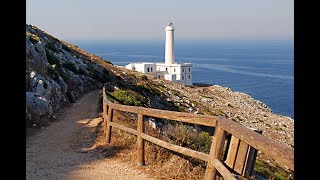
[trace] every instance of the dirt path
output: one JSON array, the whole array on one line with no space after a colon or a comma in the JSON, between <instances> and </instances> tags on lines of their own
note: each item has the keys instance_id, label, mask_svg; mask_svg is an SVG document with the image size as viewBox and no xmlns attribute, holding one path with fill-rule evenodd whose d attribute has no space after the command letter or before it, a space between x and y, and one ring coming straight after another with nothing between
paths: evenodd
<instances>
[{"instance_id":1,"label":"dirt path","mask_svg":"<svg viewBox=\"0 0 320 180\"><path fill-rule=\"evenodd\" d=\"M98 126L102 120L97 111L98 105L98 91L91 91L85 95L71 106L66 109L58 118L60 118L58 121L45 128L38 133L27 138L26 147L26 179L99 179L150 179L142 172L134 168L126 162L112 158L112 154L101 153L95 142Z\"/></svg>"}]
</instances>

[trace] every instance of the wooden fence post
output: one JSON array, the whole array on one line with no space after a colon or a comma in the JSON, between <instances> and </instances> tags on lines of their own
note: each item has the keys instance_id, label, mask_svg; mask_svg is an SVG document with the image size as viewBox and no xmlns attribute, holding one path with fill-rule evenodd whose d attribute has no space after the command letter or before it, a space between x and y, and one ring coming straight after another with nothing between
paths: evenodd
<instances>
[{"instance_id":1,"label":"wooden fence post","mask_svg":"<svg viewBox=\"0 0 320 180\"><path fill-rule=\"evenodd\" d=\"M205 179L208 180L214 180L216 176L216 169L213 164L213 160L216 159L222 160L222 155L225 142L225 136L226 134L224 130L219 126L219 124L218 120L215 129L215 138L213 138L213 139L210 151L210 160L208 161L206 170L205 175Z\"/></svg>"},{"instance_id":2,"label":"wooden fence post","mask_svg":"<svg viewBox=\"0 0 320 180\"><path fill-rule=\"evenodd\" d=\"M103 117L103 128L105 134L106 132L106 128L107 122L106 124L107 118L107 107L105 97L103 97L103 115L102 113Z\"/></svg>"},{"instance_id":3,"label":"wooden fence post","mask_svg":"<svg viewBox=\"0 0 320 180\"><path fill-rule=\"evenodd\" d=\"M105 87L103 87L103 101L102 99L103 104L102 107L103 105L103 110L102 114L103 120L103 128L105 134L106 132L106 116L107 112L106 107L106 98L105 91Z\"/></svg>"},{"instance_id":4,"label":"wooden fence post","mask_svg":"<svg viewBox=\"0 0 320 180\"><path fill-rule=\"evenodd\" d=\"M138 134L137 135L137 151L138 157L137 157L138 162L138 166L143 166L145 165L144 152L144 140L141 135L144 131L143 115L142 114L138 114L138 125L137 130Z\"/></svg>"},{"instance_id":5,"label":"wooden fence post","mask_svg":"<svg viewBox=\"0 0 320 180\"><path fill-rule=\"evenodd\" d=\"M113 114L113 110L110 106L108 109L107 127L106 130L106 139L107 143L110 143L111 139L111 135L112 127L110 124L111 121L112 123Z\"/></svg>"}]
</instances>

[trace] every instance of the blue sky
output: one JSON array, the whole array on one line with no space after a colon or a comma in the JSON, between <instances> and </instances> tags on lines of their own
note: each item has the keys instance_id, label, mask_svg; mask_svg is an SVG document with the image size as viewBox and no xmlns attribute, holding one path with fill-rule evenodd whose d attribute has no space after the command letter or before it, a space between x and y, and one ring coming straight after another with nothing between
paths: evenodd
<instances>
[{"instance_id":1,"label":"blue sky","mask_svg":"<svg viewBox=\"0 0 320 180\"><path fill-rule=\"evenodd\" d=\"M171 19L176 29L175 34L175 38L180 39L270 39L274 40L281 39L288 39L293 40L294 28L294 4L293 0L266 0L264 1L254 0L157 0L84 0L26 0L26 23L34 25L54 36L61 39L68 40L107 40L152 39L156 40L164 38L165 34L164 28Z\"/></svg>"}]
</instances>

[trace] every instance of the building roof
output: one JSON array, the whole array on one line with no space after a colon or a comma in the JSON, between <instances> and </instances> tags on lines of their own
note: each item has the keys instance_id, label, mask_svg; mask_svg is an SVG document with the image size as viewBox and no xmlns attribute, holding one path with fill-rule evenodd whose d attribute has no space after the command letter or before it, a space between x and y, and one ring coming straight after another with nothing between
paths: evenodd
<instances>
[{"instance_id":1,"label":"building roof","mask_svg":"<svg viewBox=\"0 0 320 180\"><path fill-rule=\"evenodd\" d=\"M156 63L157 65L166 66L192 66L192 64L190 63L176 63L168 65L169 64L161 63Z\"/></svg>"},{"instance_id":2,"label":"building roof","mask_svg":"<svg viewBox=\"0 0 320 180\"><path fill-rule=\"evenodd\" d=\"M150 66L150 64L154 65L167 66L179 66L177 67L182 66L192 66L192 64L190 63L178 63L170 64L170 65L160 62L162 63L154 62L136 62L134 63L129 63L131 64L138 65L142 64L141 65L149 64Z\"/></svg>"}]
</instances>

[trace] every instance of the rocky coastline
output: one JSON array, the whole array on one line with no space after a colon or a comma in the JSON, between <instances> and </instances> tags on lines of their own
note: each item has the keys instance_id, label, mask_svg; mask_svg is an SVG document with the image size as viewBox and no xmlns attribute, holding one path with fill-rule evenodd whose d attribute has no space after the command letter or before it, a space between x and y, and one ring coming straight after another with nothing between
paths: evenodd
<instances>
[{"instance_id":1,"label":"rocky coastline","mask_svg":"<svg viewBox=\"0 0 320 180\"><path fill-rule=\"evenodd\" d=\"M30 25L26 25L26 124L30 126L34 125L38 126L55 118L52 113L64 107L64 106L73 102L83 94L94 89L101 89L104 83L109 83L116 88L136 90L147 100L145 106L155 108L182 111L197 114L206 114L225 117L240 123L246 127L259 129L263 131L263 135L288 146L294 147L294 120L289 117L273 113L271 109L262 102L254 99L250 96L244 93L232 91L230 88L217 85L197 84L190 87L185 86L172 82L128 70L123 67L113 65L112 63L97 56L84 51L73 45L57 39L36 27Z\"/></svg>"}]
</instances>

